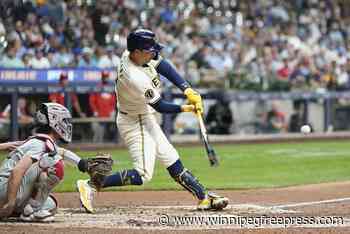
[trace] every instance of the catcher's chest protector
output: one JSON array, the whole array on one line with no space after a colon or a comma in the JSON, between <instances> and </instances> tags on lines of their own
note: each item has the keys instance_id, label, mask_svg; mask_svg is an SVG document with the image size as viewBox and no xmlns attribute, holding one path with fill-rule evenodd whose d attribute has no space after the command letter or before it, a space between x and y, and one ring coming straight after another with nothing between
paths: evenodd
<instances>
[{"instance_id":1,"label":"catcher's chest protector","mask_svg":"<svg viewBox=\"0 0 350 234\"><path fill-rule=\"evenodd\" d=\"M57 154L57 152L56 143L48 136L44 134L37 134L28 138L27 138L25 142L26 142L32 139L37 139L44 142L45 143L45 147L44 152L45 153L49 154L49 156L53 156Z\"/></svg>"},{"instance_id":2,"label":"catcher's chest protector","mask_svg":"<svg viewBox=\"0 0 350 234\"><path fill-rule=\"evenodd\" d=\"M58 179L58 180L62 180L64 176L64 163L62 159L57 153L57 148L55 143L51 138L44 134L38 134L28 138L27 141L31 139L37 139L42 141L46 144L45 145L44 153L42 157L39 161L39 167L45 171L46 171L49 177L54 177Z\"/></svg>"}]
</instances>

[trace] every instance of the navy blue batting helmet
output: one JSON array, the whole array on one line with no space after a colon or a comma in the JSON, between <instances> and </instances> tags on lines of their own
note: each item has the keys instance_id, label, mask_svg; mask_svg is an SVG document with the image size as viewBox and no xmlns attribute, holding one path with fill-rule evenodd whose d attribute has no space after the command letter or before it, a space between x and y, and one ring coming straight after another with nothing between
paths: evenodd
<instances>
[{"instance_id":1,"label":"navy blue batting helmet","mask_svg":"<svg viewBox=\"0 0 350 234\"><path fill-rule=\"evenodd\" d=\"M144 29L139 29L137 30L132 32L128 35L127 40L127 49L131 52L137 49L142 50L151 51L149 52L154 52L158 54L164 46L158 43L155 39L155 35L152 31Z\"/></svg>"}]
</instances>

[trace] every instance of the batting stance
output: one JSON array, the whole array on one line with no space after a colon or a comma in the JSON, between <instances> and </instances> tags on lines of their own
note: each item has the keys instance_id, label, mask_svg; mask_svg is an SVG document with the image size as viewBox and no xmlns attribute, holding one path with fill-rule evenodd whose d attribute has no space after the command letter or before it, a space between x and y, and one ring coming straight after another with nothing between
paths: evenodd
<instances>
[{"instance_id":1,"label":"batting stance","mask_svg":"<svg viewBox=\"0 0 350 234\"><path fill-rule=\"evenodd\" d=\"M130 33L127 38L127 50L123 53L120 65L117 72L116 91L118 102L118 112L117 123L120 134L128 148L133 162L133 169L126 169L106 177L102 186L105 187L131 185L141 185L151 180L153 173L156 157L165 166L173 179L191 193L199 200L198 205L198 209L202 210L215 209L213 210L222 209L228 205L228 199L207 191L204 187L189 170L184 167L175 148L170 144L157 122L154 114L157 111L161 113L198 112L203 113L203 108L201 96L191 88L187 82L182 78L166 60L162 58L159 54L163 46L158 43L155 39L155 34L148 30L140 29ZM167 78L176 86L183 91L190 104L180 106L165 101L161 98L160 89L160 74ZM78 180L77 185L81 202L88 212L93 212L92 199L94 190L88 180Z\"/></svg>"},{"instance_id":2,"label":"batting stance","mask_svg":"<svg viewBox=\"0 0 350 234\"><path fill-rule=\"evenodd\" d=\"M0 144L0 149L8 149L12 150L0 166L0 218L17 217L23 221L33 221L46 222L53 221L57 206L57 201L50 193L55 186L63 179L64 173L64 165L62 159L66 159L76 165L81 161L79 157L72 152L68 150L58 147L56 142L60 139L66 142L70 142L72 137L72 124L70 123L71 115L69 111L62 105L55 103L45 103L40 105L35 117L37 134L28 138L23 142L12 142Z\"/></svg>"}]
</instances>

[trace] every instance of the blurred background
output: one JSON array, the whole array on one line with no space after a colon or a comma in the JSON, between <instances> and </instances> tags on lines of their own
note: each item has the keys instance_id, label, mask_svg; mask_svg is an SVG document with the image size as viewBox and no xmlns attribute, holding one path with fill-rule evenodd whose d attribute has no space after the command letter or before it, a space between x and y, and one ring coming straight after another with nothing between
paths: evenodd
<instances>
[{"instance_id":1,"label":"blurred background","mask_svg":"<svg viewBox=\"0 0 350 234\"><path fill-rule=\"evenodd\" d=\"M130 31L140 27L154 30L160 42L166 45L161 55L170 61L184 78L205 97L205 118L209 133L216 135L282 134L298 132L303 124L309 124L316 133L350 130L350 79L350 55L349 50L350 34L350 2L345 0L208 0L201 1L191 0L168 1L162 0L0 0L0 140L23 139L30 134L33 115L39 103L51 100L66 105L73 113L74 131L73 142L119 142L115 121L117 101L114 92L115 71L122 53L126 48L126 37ZM159 119L167 135L198 134L197 121L193 115L184 113L177 115L165 115ZM179 91L164 79L163 86L163 97L180 104L185 101Z\"/></svg>"}]
</instances>

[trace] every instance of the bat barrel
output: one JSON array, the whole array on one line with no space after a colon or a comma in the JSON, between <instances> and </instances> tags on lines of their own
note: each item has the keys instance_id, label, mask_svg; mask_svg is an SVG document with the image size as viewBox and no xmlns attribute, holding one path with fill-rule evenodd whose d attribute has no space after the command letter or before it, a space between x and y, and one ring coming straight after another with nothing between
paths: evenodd
<instances>
[{"instance_id":1,"label":"bat barrel","mask_svg":"<svg viewBox=\"0 0 350 234\"><path fill-rule=\"evenodd\" d=\"M211 146L209 142L208 136L206 130L203 119L201 113L197 112L197 116L199 123L201 135L205 146L209 162L210 162L210 166L211 166L215 167L219 165L218 158L214 150Z\"/></svg>"}]
</instances>

